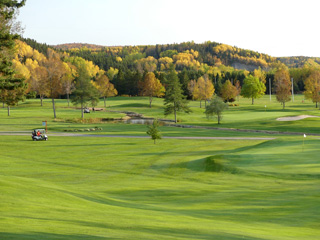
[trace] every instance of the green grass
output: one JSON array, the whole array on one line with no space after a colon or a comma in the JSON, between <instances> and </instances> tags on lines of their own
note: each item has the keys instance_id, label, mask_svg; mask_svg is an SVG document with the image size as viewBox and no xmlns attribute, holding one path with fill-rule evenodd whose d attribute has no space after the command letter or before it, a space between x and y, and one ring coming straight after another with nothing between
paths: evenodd
<instances>
[{"instance_id":1,"label":"green grass","mask_svg":"<svg viewBox=\"0 0 320 240\"><path fill-rule=\"evenodd\" d=\"M293 137L269 141L176 140L171 139L161 140L156 146L148 139L51 137L48 142L31 142L23 136L1 136L0 189L0 239L203 239L317 239L320 233L319 201L320 166L317 156L320 140L316 138L306 140L303 152L301 140Z\"/></svg>"},{"instance_id":2,"label":"green grass","mask_svg":"<svg viewBox=\"0 0 320 240\"><path fill-rule=\"evenodd\" d=\"M161 139L154 145L152 140L143 138L65 137L49 135L67 129L102 127L102 131L85 134L133 135L146 136L146 126L120 123L94 122L97 118L117 118L125 115L117 112L97 112L85 115L88 123L75 122L74 118L80 118L80 111L66 105L66 100L57 100L57 111L58 119L54 120L50 100L46 100L42 109L37 101L31 100L12 109L11 116L7 118L5 109L0 109L0 131L27 131L41 126L43 119L48 121L49 141L33 142L29 136L0 136L0 239L24 240L37 239L51 240L88 239L211 239L234 240L245 239L254 240L314 240L320 237L320 207L319 203L320 165L318 154L320 137L273 135L263 133L223 131L169 127L161 127L162 136L212 136L275 137L275 140L191 140ZM273 102L264 113L264 106L269 97L257 100L255 106L250 106L250 100L240 99L240 107L233 107L226 113L221 127L318 133L319 120L315 118L292 122L276 122L276 117L305 114L319 115L313 104L301 102L298 95L295 103L288 103L287 110L282 111L280 104ZM153 108L149 110L147 98L117 98L107 99L112 111L134 111L150 117L163 117L162 99L155 99ZM194 113L178 115L183 124L218 127L215 121L207 120L196 102L190 102Z\"/></svg>"},{"instance_id":3,"label":"green grass","mask_svg":"<svg viewBox=\"0 0 320 240\"><path fill-rule=\"evenodd\" d=\"M44 106L40 107L39 100L29 100L12 109L11 117L7 117L6 109L0 108L0 131L27 131L33 128L41 127L41 122L47 119L49 131L62 131L67 129L84 128L91 128L97 126L107 129L111 126L110 123L95 123L96 119L107 118L120 118L126 116L118 111L131 111L140 113L147 117L152 117L173 119L172 115L165 117L163 114L163 99L154 99L152 108L148 108L148 98L142 97L115 97L107 100L107 111L85 114L85 119L93 124L75 124L74 118L80 120L81 115L79 109L76 109L72 106L68 107L65 100L56 100L57 110L57 119L53 121L53 115L51 102L50 98L44 101ZM204 112L204 107L199 109L199 101L192 101L189 104L193 112L191 114L179 113L178 117L180 124L213 127L232 128L258 130L266 130L286 132L319 133L320 118L312 118L296 121L288 121L284 122L276 121L277 118L287 116L310 115L320 116L320 110L315 108L315 104L309 101L303 101L303 95L295 95L295 102L290 102L286 103L286 109L283 110L281 105L275 101L275 95L271 103L269 99L269 95L255 101L255 105L251 105L251 100L240 98L239 107L231 107L224 114L222 124L218 125L216 119L206 119ZM116 125L110 129L117 131L119 125ZM103 107L103 102L100 102L98 107ZM191 132L194 130L189 130L186 132ZM105 130L100 133L106 133Z\"/></svg>"}]
</instances>

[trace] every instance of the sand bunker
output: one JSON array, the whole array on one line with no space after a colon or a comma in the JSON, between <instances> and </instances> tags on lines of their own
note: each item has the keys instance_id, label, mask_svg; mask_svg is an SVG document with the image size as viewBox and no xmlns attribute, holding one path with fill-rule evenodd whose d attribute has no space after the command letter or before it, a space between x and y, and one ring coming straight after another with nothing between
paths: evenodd
<instances>
[{"instance_id":1,"label":"sand bunker","mask_svg":"<svg viewBox=\"0 0 320 240\"><path fill-rule=\"evenodd\" d=\"M276 120L279 121L295 121L307 118L315 117L319 117L318 116L306 115L299 115L301 116L286 117L277 118Z\"/></svg>"}]
</instances>

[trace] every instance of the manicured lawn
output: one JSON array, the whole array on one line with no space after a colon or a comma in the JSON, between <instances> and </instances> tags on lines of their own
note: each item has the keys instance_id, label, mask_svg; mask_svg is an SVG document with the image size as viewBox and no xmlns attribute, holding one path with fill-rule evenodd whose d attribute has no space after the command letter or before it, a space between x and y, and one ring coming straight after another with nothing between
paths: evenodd
<instances>
[{"instance_id":1,"label":"manicured lawn","mask_svg":"<svg viewBox=\"0 0 320 240\"><path fill-rule=\"evenodd\" d=\"M320 165L318 158L318 147L320 140L316 138L308 138L302 152L302 140L291 137L270 141L177 140L169 139L162 140L156 145L148 139L61 137L51 137L48 142L33 142L23 136L1 136L0 184L1 188L0 205L0 239L192 239L317 239L320 233L319 201Z\"/></svg>"},{"instance_id":2,"label":"manicured lawn","mask_svg":"<svg viewBox=\"0 0 320 240\"><path fill-rule=\"evenodd\" d=\"M80 109L68 108L65 100L57 100L57 113L58 119L54 120L50 100L46 100L42 109L37 100L31 100L13 108L10 117L6 117L6 109L0 109L0 131L27 131L41 126L43 119L48 121L49 141L33 142L30 136L0 136L0 239L24 240L37 239L51 240L88 239L208 239L237 240L241 239L258 240L314 240L320 238L320 211L319 198L320 172L319 149L320 137L307 135L304 139L302 135L292 136L267 134L168 127L161 127L162 136L276 137L274 140L198 140L161 139L154 145L152 140L146 138L72 137L54 137L53 133L73 129L86 129L98 126L103 130L80 133L106 135L146 136L146 126L120 123L100 122L99 118L119 118L125 115L118 112L96 112L85 115L87 124L74 119L80 117ZM240 99L240 107L231 107L226 113L221 127L318 133L319 120L315 118L291 122L279 122L274 120L278 117L300 115L319 115L319 110L314 108L313 103L302 103L302 96L296 96L296 102L287 104L287 110L282 111L280 103L272 102L265 112L264 106L270 98L257 99L255 107L250 105L250 100ZM117 98L108 99L109 110L138 112L150 117L164 117L162 99L155 99L153 108L149 110L147 98ZM206 119L198 102L190 102L194 113L179 115L182 124L218 127L215 122Z\"/></svg>"}]
</instances>

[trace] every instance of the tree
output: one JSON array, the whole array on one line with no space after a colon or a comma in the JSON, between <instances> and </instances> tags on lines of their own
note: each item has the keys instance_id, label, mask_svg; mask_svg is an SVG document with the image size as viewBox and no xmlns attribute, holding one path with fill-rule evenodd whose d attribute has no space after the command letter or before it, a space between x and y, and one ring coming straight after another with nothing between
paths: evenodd
<instances>
[{"instance_id":1,"label":"tree","mask_svg":"<svg viewBox=\"0 0 320 240\"><path fill-rule=\"evenodd\" d=\"M165 90L165 89L162 84L161 84L159 79L156 78L154 73L153 72L149 72L145 75L144 80L145 81L140 82L141 94L143 96L148 96L149 98L149 107L151 108L153 97L159 97L164 96Z\"/></svg>"},{"instance_id":2,"label":"tree","mask_svg":"<svg viewBox=\"0 0 320 240\"><path fill-rule=\"evenodd\" d=\"M48 49L48 58L47 60L43 62L44 67L46 68L47 74L46 84L48 92L48 98L49 96L52 100L52 104L54 116L55 119L56 117L55 98L56 98L61 94L63 93L62 83L62 79L64 78L67 73L64 64L61 60L59 54L52 50L53 49Z\"/></svg>"},{"instance_id":3,"label":"tree","mask_svg":"<svg viewBox=\"0 0 320 240\"><path fill-rule=\"evenodd\" d=\"M254 99L259 98L263 96L266 90L265 84L258 79L260 78L249 75L244 79L244 83L241 90L241 96L245 97L246 98L252 98L252 106L254 103Z\"/></svg>"},{"instance_id":4,"label":"tree","mask_svg":"<svg viewBox=\"0 0 320 240\"><path fill-rule=\"evenodd\" d=\"M306 79L305 84L305 89L304 94L306 99L310 99L314 102L312 103L316 103L316 109L318 106L318 102L320 102L320 70L316 69L318 70L313 70L313 71L310 76Z\"/></svg>"},{"instance_id":5,"label":"tree","mask_svg":"<svg viewBox=\"0 0 320 240\"><path fill-rule=\"evenodd\" d=\"M188 108L188 103L185 96L182 93L181 85L178 78L173 65L171 65L169 73L167 77L168 83L168 84L165 96L164 104L165 106L164 112L165 116L166 116L173 113L175 118L175 123L177 123L177 112L183 112L190 113L191 111L189 107Z\"/></svg>"},{"instance_id":6,"label":"tree","mask_svg":"<svg viewBox=\"0 0 320 240\"><path fill-rule=\"evenodd\" d=\"M8 110L8 116L10 116L10 106L16 105L19 101L24 99L25 92L27 88L27 86L24 81L25 79L21 75L16 73L12 61L14 57L15 45L15 40L19 36L16 34L12 34L12 21L15 13L17 9L21 7L25 4L25 0L19 1L8 0L0 2L0 93L2 101L7 104Z\"/></svg>"},{"instance_id":7,"label":"tree","mask_svg":"<svg viewBox=\"0 0 320 240\"><path fill-rule=\"evenodd\" d=\"M82 62L78 67L78 76L76 80L76 86L75 84L76 89L73 93L72 99L71 100L74 105L76 105L80 104L81 106L81 117L84 118L84 110L85 104L89 102L93 103L99 99L99 93L97 89L91 84L91 80L90 75L87 70L85 62Z\"/></svg>"},{"instance_id":8,"label":"tree","mask_svg":"<svg viewBox=\"0 0 320 240\"><path fill-rule=\"evenodd\" d=\"M291 84L289 72L286 69L282 68L278 70L277 70L274 77L275 86L276 96L277 101L278 101L283 105L283 109L285 109L285 102L290 101L291 99Z\"/></svg>"},{"instance_id":9,"label":"tree","mask_svg":"<svg viewBox=\"0 0 320 240\"><path fill-rule=\"evenodd\" d=\"M188 84L188 90L191 96L192 96L192 100L198 100L199 98L199 89L198 89L196 80L191 80Z\"/></svg>"},{"instance_id":10,"label":"tree","mask_svg":"<svg viewBox=\"0 0 320 240\"><path fill-rule=\"evenodd\" d=\"M156 144L156 140L159 139L161 139L161 136L159 128L159 121L156 119L154 119L153 124L148 126L148 129L146 133L150 136L152 137L150 138L154 140L154 144Z\"/></svg>"},{"instance_id":11,"label":"tree","mask_svg":"<svg viewBox=\"0 0 320 240\"><path fill-rule=\"evenodd\" d=\"M239 96L241 93L241 88L240 81L238 80L236 80L235 85L237 92L236 96L237 96L239 102Z\"/></svg>"},{"instance_id":12,"label":"tree","mask_svg":"<svg viewBox=\"0 0 320 240\"><path fill-rule=\"evenodd\" d=\"M105 75L103 74L98 77L96 81L92 81L93 86L99 91L100 95L100 96L104 98L104 107L106 107L106 98L116 96L118 93L113 84L111 82L110 84L109 78Z\"/></svg>"},{"instance_id":13,"label":"tree","mask_svg":"<svg viewBox=\"0 0 320 240\"><path fill-rule=\"evenodd\" d=\"M205 102L205 107L206 105L207 100L211 99L213 94L215 90L213 85L211 81L208 76L209 75L205 75L202 77L198 78L196 86L199 96L198 94L200 101L200 109L201 107L201 100L204 100Z\"/></svg>"},{"instance_id":14,"label":"tree","mask_svg":"<svg viewBox=\"0 0 320 240\"><path fill-rule=\"evenodd\" d=\"M223 102L223 100L219 97L215 97L206 108L205 115L206 113L207 118L210 118L214 116L217 116L218 123L219 125L222 119L222 112L227 109L228 109L228 104Z\"/></svg>"},{"instance_id":15,"label":"tree","mask_svg":"<svg viewBox=\"0 0 320 240\"><path fill-rule=\"evenodd\" d=\"M231 84L230 80L228 80L222 85L221 92L221 98L226 102L234 102L236 97L238 93L237 88L235 86Z\"/></svg>"},{"instance_id":16,"label":"tree","mask_svg":"<svg viewBox=\"0 0 320 240\"><path fill-rule=\"evenodd\" d=\"M47 86L48 82L47 80L48 76L48 74L46 68L42 66L37 65L33 66L29 65L27 60L27 62L26 63L28 68L30 69L31 76L28 82L29 91L33 91L37 93L40 97L40 103L42 107L43 105L43 100L44 96L48 96L49 94L49 87Z\"/></svg>"},{"instance_id":17,"label":"tree","mask_svg":"<svg viewBox=\"0 0 320 240\"><path fill-rule=\"evenodd\" d=\"M75 87L74 80L77 74L76 69L76 67L72 65L72 64L68 62L66 64L65 62L63 63L65 70L65 74L63 78L62 79L62 89L63 93L67 95L68 108L69 106L69 99L70 94L74 91Z\"/></svg>"}]
</instances>

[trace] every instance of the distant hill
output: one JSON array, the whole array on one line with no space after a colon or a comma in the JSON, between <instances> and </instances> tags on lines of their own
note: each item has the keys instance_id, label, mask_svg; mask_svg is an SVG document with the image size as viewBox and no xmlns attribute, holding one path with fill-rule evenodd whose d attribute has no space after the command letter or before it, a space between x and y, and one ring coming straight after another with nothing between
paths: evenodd
<instances>
[{"instance_id":1,"label":"distant hill","mask_svg":"<svg viewBox=\"0 0 320 240\"><path fill-rule=\"evenodd\" d=\"M105 47L106 46L92 44L82 43L68 43L64 44L54 45L52 47L56 48L57 49L65 50L78 49L86 48L92 50L99 50Z\"/></svg>"},{"instance_id":2,"label":"distant hill","mask_svg":"<svg viewBox=\"0 0 320 240\"><path fill-rule=\"evenodd\" d=\"M314 65L314 63L320 64L320 58L318 57L313 57L297 56L294 56L290 57L280 57L276 59L278 60L286 65L290 68L299 68L304 66L305 64L310 65Z\"/></svg>"}]
</instances>

